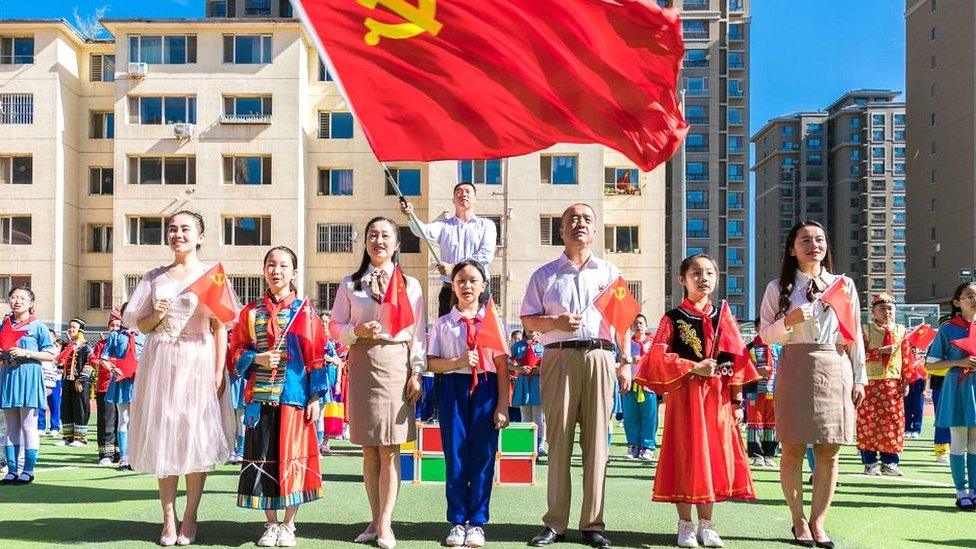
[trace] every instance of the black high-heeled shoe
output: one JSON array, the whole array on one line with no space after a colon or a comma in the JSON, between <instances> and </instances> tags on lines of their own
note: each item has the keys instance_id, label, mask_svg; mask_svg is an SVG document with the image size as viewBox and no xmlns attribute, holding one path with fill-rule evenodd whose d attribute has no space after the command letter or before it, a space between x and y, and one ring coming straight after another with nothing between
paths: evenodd
<instances>
[{"instance_id":1,"label":"black high-heeled shoe","mask_svg":"<svg viewBox=\"0 0 976 549\"><path fill-rule=\"evenodd\" d=\"M812 539L806 539L802 540L797 537L795 531L795 527L791 527L791 533L793 536L793 544L803 547L816 547L816 542Z\"/></svg>"},{"instance_id":2,"label":"black high-heeled shoe","mask_svg":"<svg viewBox=\"0 0 976 549\"><path fill-rule=\"evenodd\" d=\"M833 541L829 539L825 541L819 541L814 539L815 546L819 548L826 549L834 549L835 545Z\"/></svg>"}]
</instances>

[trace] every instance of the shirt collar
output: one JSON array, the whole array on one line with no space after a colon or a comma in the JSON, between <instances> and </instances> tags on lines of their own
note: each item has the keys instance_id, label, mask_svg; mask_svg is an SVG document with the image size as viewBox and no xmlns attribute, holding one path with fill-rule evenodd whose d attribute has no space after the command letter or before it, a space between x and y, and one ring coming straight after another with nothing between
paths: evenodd
<instances>
[{"instance_id":1,"label":"shirt collar","mask_svg":"<svg viewBox=\"0 0 976 549\"><path fill-rule=\"evenodd\" d=\"M466 221L463 220L455 214L450 214L450 216L446 218L446 221L457 224L462 225L469 223L474 223L478 222L480 218L477 214L474 214L470 220Z\"/></svg>"},{"instance_id":2,"label":"shirt collar","mask_svg":"<svg viewBox=\"0 0 976 549\"><path fill-rule=\"evenodd\" d=\"M571 269L575 270L575 264L567 257L565 253L561 253L557 261L557 266L559 270ZM600 267L600 260L591 252L589 257L580 270L585 269L594 269Z\"/></svg>"},{"instance_id":3,"label":"shirt collar","mask_svg":"<svg viewBox=\"0 0 976 549\"><path fill-rule=\"evenodd\" d=\"M699 309L696 305L686 298L684 298L680 305L680 307L688 311L700 316L706 315L710 315L713 311L714 307L711 302L706 303L704 310Z\"/></svg>"},{"instance_id":4,"label":"shirt collar","mask_svg":"<svg viewBox=\"0 0 976 549\"><path fill-rule=\"evenodd\" d=\"M364 278L371 276L373 272L378 269L370 263L365 273L364 274ZM392 275L395 266L391 263L387 264L384 269L388 275Z\"/></svg>"},{"instance_id":5,"label":"shirt collar","mask_svg":"<svg viewBox=\"0 0 976 549\"><path fill-rule=\"evenodd\" d=\"M805 287L807 283L811 280L811 277L802 272L798 268L795 272L795 287L799 288L801 287ZM834 282L836 275L832 274L824 268L821 269L820 279L829 286L830 284Z\"/></svg>"},{"instance_id":6,"label":"shirt collar","mask_svg":"<svg viewBox=\"0 0 976 549\"><path fill-rule=\"evenodd\" d=\"M457 307L453 307L448 315L453 324L460 324L462 316L460 312ZM484 307L481 307L475 317L476 320L482 320L485 315L485 311Z\"/></svg>"}]
</instances>

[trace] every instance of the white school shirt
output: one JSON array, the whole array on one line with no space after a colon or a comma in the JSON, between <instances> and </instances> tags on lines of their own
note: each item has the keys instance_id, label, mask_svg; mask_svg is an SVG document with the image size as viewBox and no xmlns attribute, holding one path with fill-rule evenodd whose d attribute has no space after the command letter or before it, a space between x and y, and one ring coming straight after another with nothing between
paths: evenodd
<instances>
[{"instance_id":1,"label":"white school shirt","mask_svg":"<svg viewBox=\"0 0 976 549\"><path fill-rule=\"evenodd\" d=\"M411 232L416 236L438 243L440 259L445 263L452 265L467 259L475 260L485 268L486 272L494 257L497 239L496 225L490 219L474 216L469 221L464 221L453 215L441 221L435 221L425 224L413 217L409 224ZM440 276L443 282L451 283L450 276Z\"/></svg>"},{"instance_id":2,"label":"white school shirt","mask_svg":"<svg viewBox=\"0 0 976 549\"><path fill-rule=\"evenodd\" d=\"M431 327L429 334L427 354L434 357L451 359L464 355L468 352L467 337L467 328L461 321L461 315L457 308L453 308L449 313L438 318ZM482 348L480 364L482 371L497 373L493 360L501 353L492 349ZM463 367L443 373L448 374L472 374L472 368ZM476 329L480 329L480 325L486 315L483 307L476 316Z\"/></svg>"},{"instance_id":3,"label":"white school shirt","mask_svg":"<svg viewBox=\"0 0 976 549\"><path fill-rule=\"evenodd\" d=\"M760 338L768 345L775 344L788 345L792 343L821 344L843 344L843 338L839 330L838 321L835 313L818 300L813 303L813 316L804 323L787 327L783 316L778 317L780 309L779 305L780 287L778 279L774 279L767 285L760 309ZM853 280L843 275L835 275L824 271L820 277L827 286L833 283L838 276L843 279L847 290L854 297L851 301L854 318L858 320L855 341L846 345L853 369L853 381L857 384L867 384L864 346L860 331L860 315L858 295ZM790 310L799 306L810 303L806 296L806 290L810 277L798 270L795 274L794 290L790 296Z\"/></svg>"},{"instance_id":4,"label":"white school shirt","mask_svg":"<svg viewBox=\"0 0 976 549\"><path fill-rule=\"evenodd\" d=\"M371 264L363 275L362 290L355 291L351 276L344 276L337 291L332 310L332 318L341 328L340 341L347 345L354 345L359 340L354 331L356 326L367 322L380 320L381 306L371 296L368 281L375 269ZM413 277L405 276L407 296L412 308L415 321L413 325L392 336L384 330L379 333L376 339L410 343L410 365L412 369L425 369L426 361L425 345L426 335L426 316L420 283ZM388 265L385 269L392 278L393 266Z\"/></svg>"},{"instance_id":5,"label":"white school shirt","mask_svg":"<svg viewBox=\"0 0 976 549\"><path fill-rule=\"evenodd\" d=\"M519 316L551 315L557 316L565 312L582 315L580 328L573 332L553 330L540 334L540 340L544 345L563 341L589 339L601 339L614 342L613 330L593 303L603 290L612 284L621 274L618 268L611 263L591 255L581 269L577 268L565 254L537 269L530 278ZM629 359L631 353L628 344L626 349L621 349L621 357Z\"/></svg>"}]
</instances>

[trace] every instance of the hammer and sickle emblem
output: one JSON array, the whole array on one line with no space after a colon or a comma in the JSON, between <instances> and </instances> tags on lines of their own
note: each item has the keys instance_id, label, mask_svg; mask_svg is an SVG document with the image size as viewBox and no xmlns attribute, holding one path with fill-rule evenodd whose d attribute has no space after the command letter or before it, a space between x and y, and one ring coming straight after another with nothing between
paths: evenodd
<instances>
[{"instance_id":1,"label":"hammer and sickle emblem","mask_svg":"<svg viewBox=\"0 0 976 549\"><path fill-rule=\"evenodd\" d=\"M614 289L614 296L616 300L621 301L626 297L626 288L622 287L623 286L619 286Z\"/></svg>"},{"instance_id":2,"label":"hammer and sickle emblem","mask_svg":"<svg viewBox=\"0 0 976 549\"><path fill-rule=\"evenodd\" d=\"M225 282L225 275L221 273L215 273L211 278L212 282L218 286L222 286Z\"/></svg>"},{"instance_id":3,"label":"hammer and sickle emblem","mask_svg":"<svg viewBox=\"0 0 976 549\"><path fill-rule=\"evenodd\" d=\"M418 0L418 6L412 5L405 0L356 0L359 4L371 9L376 9L378 5L382 5L405 20L405 22L396 24L380 22L372 18L367 18L363 23L369 30L363 38L367 45L376 46L381 38L398 39L412 38L426 32L436 36L444 26L435 19L436 15L436 0Z\"/></svg>"}]
</instances>

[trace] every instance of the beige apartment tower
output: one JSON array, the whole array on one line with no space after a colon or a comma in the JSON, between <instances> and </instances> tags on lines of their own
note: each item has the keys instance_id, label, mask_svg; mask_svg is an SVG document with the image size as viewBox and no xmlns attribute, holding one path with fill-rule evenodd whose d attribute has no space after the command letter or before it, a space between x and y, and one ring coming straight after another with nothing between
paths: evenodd
<instances>
[{"instance_id":1,"label":"beige apartment tower","mask_svg":"<svg viewBox=\"0 0 976 549\"><path fill-rule=\"evenodd\" d=\"M905 13L906 28L907 138L907 169L910 183L907 190L908 246L911 253L907 259L908 297L913 303L939 303L947 306L953 291L962 278L971 279L976 260L976 123L976 3L956 0L908 0Z\"/></svg>"},{"instance_id":2,"label":"beige apartment tower","mask_svg":"<svg viewBox=\"0 0 976 549\"><path fill-rule=\"evenodd\" d=\"M668 278L666 288L668 306L675 306L681 301L682 290L677 280L679 264L684 257L699 252L708 253L719 262L722 277L715 298L728 300L732 311L741 321L749 316L749 265L753 240L749 225L749 105L750 13L748 0L658 0L659 5L680 9L686 50L681 76L685 116L691 127L683 148L667 166L668 203L667 248Z\"/></svg>"},{"instance_id":3,"label":"beige apartment tower","mask_svg":"<svg viewBox=\"0 0 976 549\"><path fill-rule=\"evenodd\" d=\"M221 261L242 300L256 299L263 290L260 259L271 245L289 245L299 256L301 291L313 298L320 309L330 309L339 280L357 268L362 252L362 231L367 219L380 214L400 221L404 271L428 283L429 317L436 313L437 278L424 244L411 235L383 171L299 21L291 17L289 2L207 1L206 18L197 20L104 20L112 40L88 40L63 21L0 21L0 186L5 198L0 203L0 288L4 297L12 285L28 284L38 293L37 317L58 327L75 314L103 326L109 309L126 301L143 272L172 260L164 239L164 217L182 208L201 212L207 224L202 259ZM423 220L453 212L451 190L458 181L474 182L479 196L478 213L493 218L500 233L490 283L510 327L517 325L520 302L531 271L560 253L559 214L573 200L593 204L604 227L596 249L620 267L650 319L664 312L665 168L642 174L620 154L598 145L558 145L537 153L508 159L392 164L388 166Z\"/></svg>"}]
</instances>

